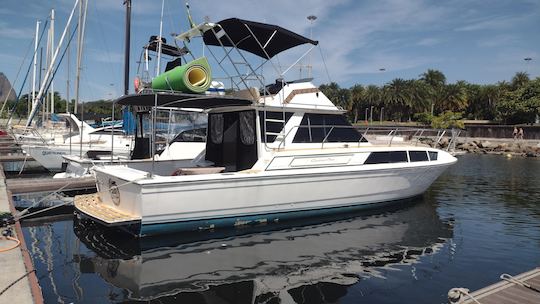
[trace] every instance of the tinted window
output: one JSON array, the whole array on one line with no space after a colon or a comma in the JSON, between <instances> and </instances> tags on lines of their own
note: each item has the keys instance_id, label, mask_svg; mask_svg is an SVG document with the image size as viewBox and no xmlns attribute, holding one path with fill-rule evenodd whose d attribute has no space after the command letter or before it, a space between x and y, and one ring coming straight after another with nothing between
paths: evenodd
<instances>
[{"instance_id":1,"label":"tinted window","mask_svg":"<svg viewBox=\"0 0 540 304\"><path fill-rule=\"evenodd\" d=\"M428 161L428 154L425 152L427 151L409 151L409 155L410 159L411 162L426 161Z\"/></svg>"},{"instance_id":2,"label":"tinted window","mask_svg":"<svg viewBox=\"0 0 540 304\"><path fill-rule=\"evenodd\" d=\"M438 152L431 152L430 150L429 154L430 160L433 161L437 160L438 154Z\"/></svg>"},{"instance_id":3,"label":"tinted window","mask_svg":"<svg viewBox=\"0 0 540 304\"><path fill-rule=\"evenodd\" d=\"M389 152L371 152L370 154L364 163L365 164L372 164L389 163L393 163L408 162L407 156L407 152L405 151L393 151Z\"/></svg>"},{"instance_id":4,"label":"tinted window","mask_svg":"<svg viewBox=\"0 0 540 304\"><path fill-rule=\"evenodd\" d=\"M186 130L177 135L171 142L171 143L176 142L205 142L206 140L206 128L200 128L198 129Z\"/></svg>"},{"instance_id":5,"label":"tinted window","mask_svg":"<svg viewBox=\"0 0 540 304\"><path fill-rule=\"evenodd\" d=\"M266 131L273 133L280 133L283 128L283 122L275 122L267 121L265 127L264 120L265 111L260 111L259 114L261 134L261 140L264 141L264 135ZM283 112L274 112L266 111L266 119L270 119L283 120ZM266 140L267 143L273 143L277 135L267 135ZM293 114L292 112L285 112L285 122L286 124Z\"/></svg>"},{"instance_id":6,"label":"tinted window","mask_svg":"<svg viewBox=\"0 0 540 304\"><path fill-rule=\"evenodd\" d=\"M313 143L332 142L367 142L350 124L343 115L321 114L315 114L305 113L298 130L293 141L295 143Z\"/></svg>"}]
</instances>

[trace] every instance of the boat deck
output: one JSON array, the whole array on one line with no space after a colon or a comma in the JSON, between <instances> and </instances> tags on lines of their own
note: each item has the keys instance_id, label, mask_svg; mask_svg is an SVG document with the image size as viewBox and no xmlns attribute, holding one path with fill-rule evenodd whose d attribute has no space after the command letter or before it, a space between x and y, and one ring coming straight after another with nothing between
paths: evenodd
<instances>
[{"instance_id":1,"label":"boat deck","mask_svg":"<svg viewBox=\"0 0 540 304\"><path fill-rule=\"evenodd\" d=\"M141 217L126 213L121 212L102 203L98 195L96 194L91 194L87 195L80 195L75 197L74 204L77 210L91 217L96 220L103 222L105 225L109 226L128 225L126 224L137 223L141 221Z\"/></svg>"},{"instance_id":2,"label":"boat deck","mask_svg":"<svg viewBox=\"0 0 540 304\"><path fill-rule=\"evenodd\" d=\"M476 303L489 304L535 304L540 303L540 266L532 270L513 277L516 280L530 285L533 288L530 288L504 280L471 293L470 294L474 299L464 296L465 299L457 303L460 304L472 304Z\"/></svg>"}]
</instances>

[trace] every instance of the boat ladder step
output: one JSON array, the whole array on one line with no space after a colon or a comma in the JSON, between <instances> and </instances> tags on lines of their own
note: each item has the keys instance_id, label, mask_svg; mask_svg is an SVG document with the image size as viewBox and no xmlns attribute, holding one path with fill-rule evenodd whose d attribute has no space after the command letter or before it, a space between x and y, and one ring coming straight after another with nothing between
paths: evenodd
<instances>
[{"instance_id":1,"label":"boat ladder step","mask_svg":"<svg viewBox=\"0 0 540 304\"><path fill-rule=\"evenodd\" d=\"M141 217L121 211L113 207L104 204L101 200L98 193L93 194L76 196L74 200L74 205L77 210L86 215L109 226L125 225L140 222Z\"/></svg>"},{"instance_id":2,"label":"boat ladder step","mask_svg":"<svg viewBox=\"0 0 540 304\"><path fill-rule=\"evenodd\" d=\"M282 133L271 132L267 132L265 133L268 137L268 135L273 136L271 135L276 136L280 136L281 134Z\"/></svg>"}]
</instances>

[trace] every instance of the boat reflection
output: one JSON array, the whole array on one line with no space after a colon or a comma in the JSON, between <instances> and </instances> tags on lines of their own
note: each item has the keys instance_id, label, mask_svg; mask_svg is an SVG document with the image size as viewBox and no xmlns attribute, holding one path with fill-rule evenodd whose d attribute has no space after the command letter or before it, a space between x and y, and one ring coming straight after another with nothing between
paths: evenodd
<instances>
[{"instance_id":1,"label":"boat reflection","mask_svg":"<svg viewBox=\"0 0 540 304\"><path fill-rule=\"evenodd\" d=\"M129 299L146 301L158 298L164 302L208 303L314 303L339 299L347 293L347 287L366 277L382 275L377 269L394 265L416 263L422 256L436 253L453 234L452 223L441 220L437 214L435 204L426 197L419 201L385 210L376 214L363 213L301 222L278 224L226 231L177 234L164 237L137 239L116 231L106 230L88 221L77 220L74 224L75 235L96 255L83 255L74 257L80 264L82 272L99 274L103 279L117 287L127 290Z\"/></svg>"}]
</instances>

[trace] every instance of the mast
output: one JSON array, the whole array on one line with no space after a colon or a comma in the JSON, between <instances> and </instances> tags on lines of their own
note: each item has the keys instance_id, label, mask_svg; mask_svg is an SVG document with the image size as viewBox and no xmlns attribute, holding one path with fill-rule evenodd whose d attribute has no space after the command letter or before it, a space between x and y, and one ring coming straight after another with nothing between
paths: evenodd
<instances>
[{"instance_id":1,"label":"mast","mask_svg":"<svg viewBox=\"0 0 540 304\"><path fill-rule=\"evenodd\" d=\"M43 95L46 85L50 80L49 78L52 76L54 64L64 40L67 33L67 26L63 32L59 41L59 44L54 53L51 64L48 68L41 85L40 90L37 95L35 101L32 106L32 110L28 118L26 123L26 127L30 126L33 118L38 110L38 103L37 101L41 99ZM70 24L75 10L79 0L76 0L73 8L66 24Z\"/></svg>"},{"instance_id":2,"label":"mast","mask_svg":"<svg viewBox=\"0 0 540 304\"><path fill-rule=\"evenodd\" d=\"M55 40L55 31L54 27L55 21L55 10L51 8L51 21L50 25L51 45L51 54L52 54L55 47L54 38ZM51 114L54 113L54 79L52 79L51 82L50 96L51 100L49 111Z\"/></svg>"},{"instance_id":3,"label":"mast","mask_svg":"<svg viewBox=\"0 0 540 304\"><path fill-rule=\"evenodd\" d=\"M130 53L130 34L131 12L131 0L125 0L124 3L126 5L125 34L125 45L124 68L124 95L127 95L129 91L129 75Z\"/></svg>"},{"instance_id":4,"label":"mast","mask_svg":"<svg viewBox=\"0 0 540 304\"><path fill-rule=\"evenodd\" d=\"M35 101L36 80L37 59L38 38L38 34L40 25L39 19L36 23L35 41L34 48L33 69L32 83L32 87L31 98L32 96L31 102L29 99L28 102L28 107L27 105L28 114L30 114L31 108L30 104L31 105L33 105Z\"/></svg>"},{"instance_id":5,"label":"mast","mask_svg":"<svg viewBox=\"0 0 540 304\"><path fill-rule=\"evenodd\" d=\"M80 76L82 61L83 46L84 40L85 28L87 8L88 0L81 0L79 4L79 20L78 31L77 64L77 70L75 88L75 94L76 98L75 105L75 113L77 113L77 108L79 101ZM80 158L82 158L82 149L84 122L84 110L81 104L81 116L80 139L79 137L80 145Z\"/></svg>"}]
</instances>

